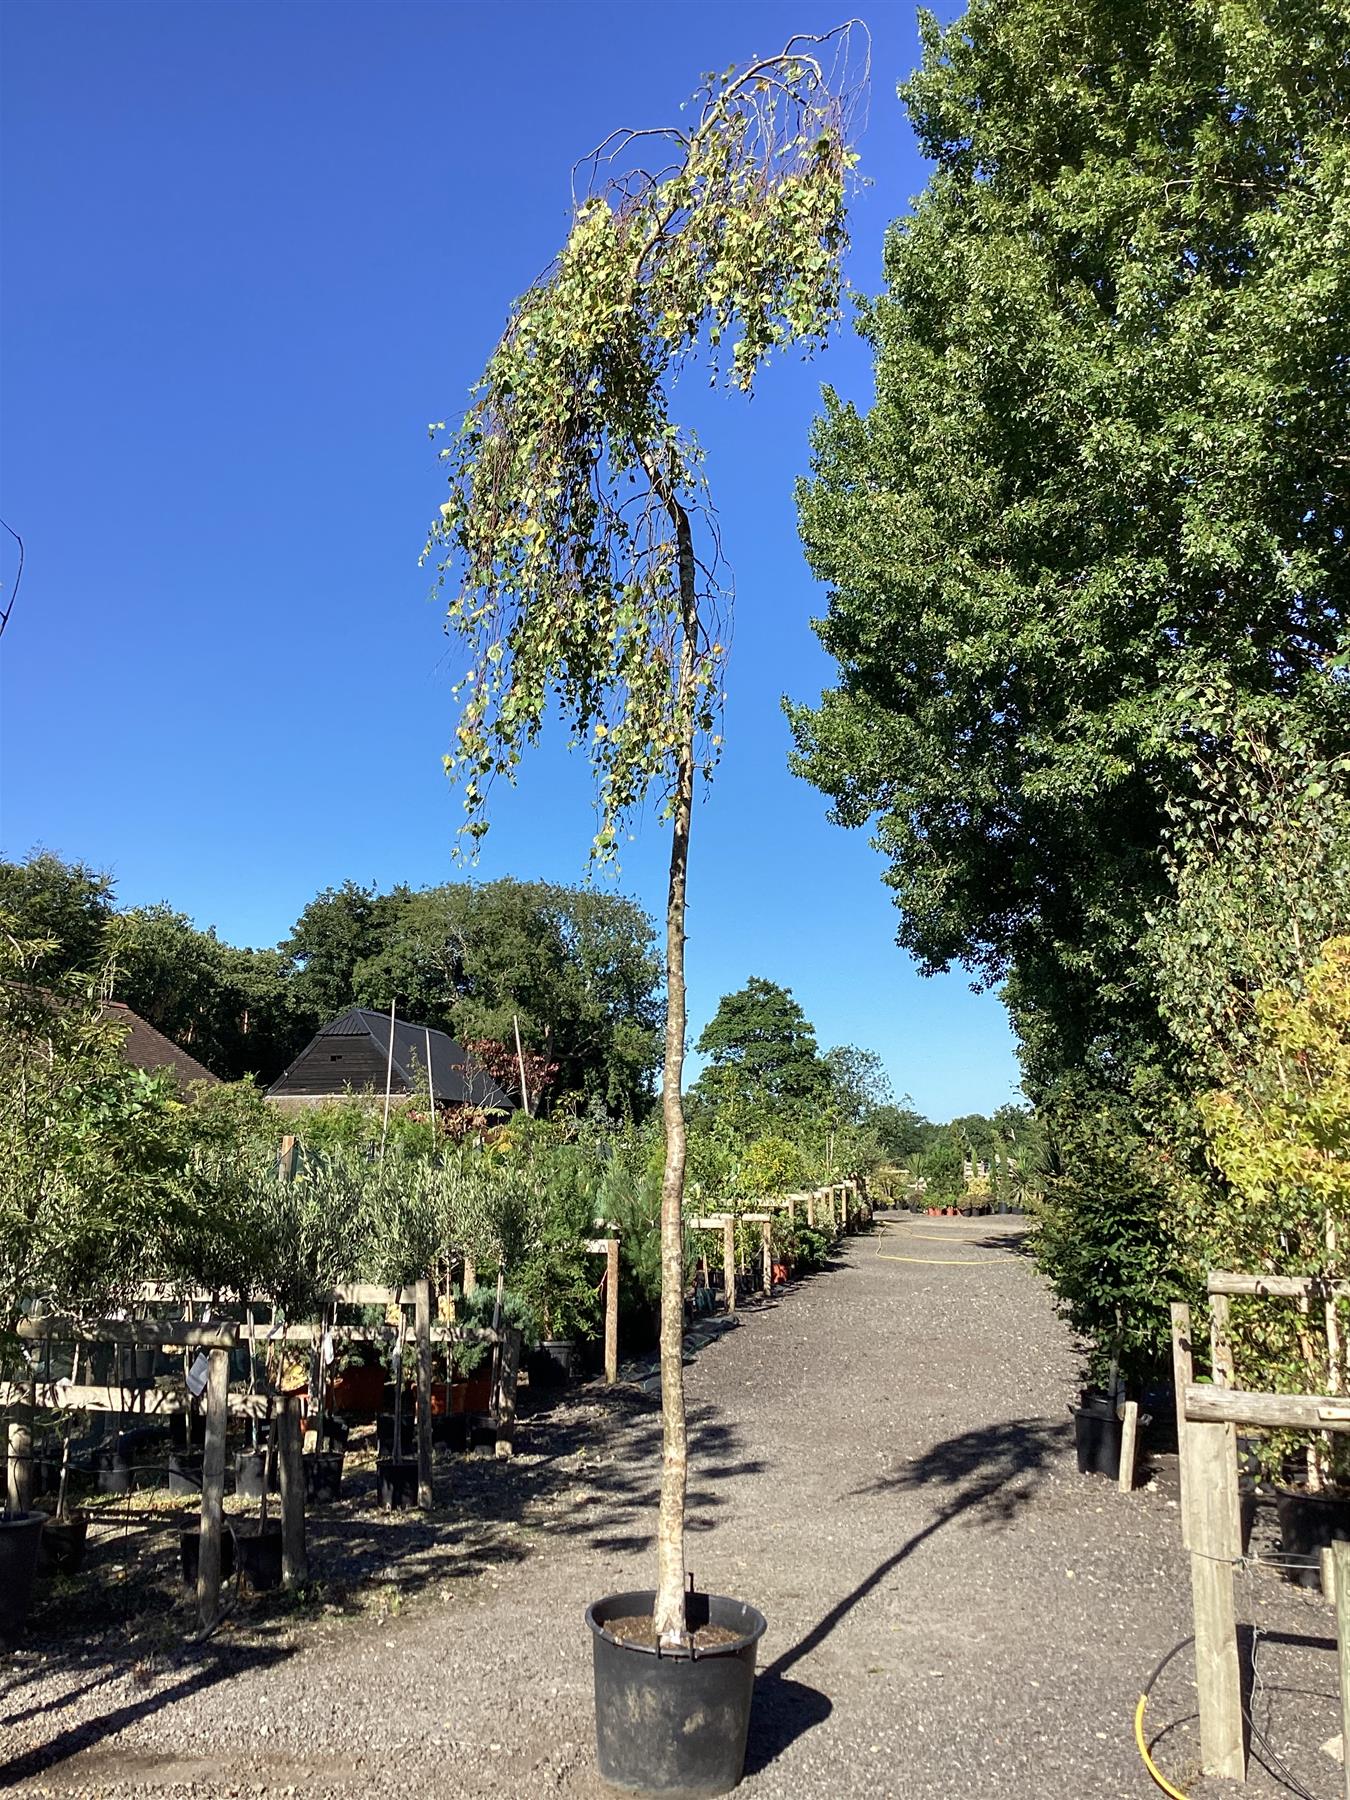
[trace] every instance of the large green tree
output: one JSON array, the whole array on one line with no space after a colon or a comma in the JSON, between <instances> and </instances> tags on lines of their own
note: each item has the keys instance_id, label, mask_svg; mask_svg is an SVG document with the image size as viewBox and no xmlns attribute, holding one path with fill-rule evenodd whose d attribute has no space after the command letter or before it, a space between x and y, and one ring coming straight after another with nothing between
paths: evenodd
<instances>
[{"instance_id":1,"label":"large green tree","mask_svg":"<svg viewBox=\"0 0 1350 1800\"><path fill-rule=\"evenodd\" d=\"M885 294L865 311L863 327L876 352L876 403L865 415L829 395L799 507L809 558L831 593L821 635L842 676L818 708L791 708L801 767L851 825L874 819L902 916L900 939L934 970L957 960L1008 984L1034 1087L1063 1067L1139 1053L1160 1036L1154 996L1132 953L1148 908L1166 891L1162 855L1168 795L1189 782L1188 694L1221 673L1238 693L1290 697L1319 676L1343 632L1347 582L1346 335L1350 309L1350 27L1343 4L1260 5L1239 0L978 0L946 31L925 18L923 66L902 91L933 173L925 193L887 240Z\"/></svg>"},{"instance_id":2,"label":"large green tree","mask_svg":"<svg viewBox=\"0 0 1350 1800\"><path fill-rule=\"evenodd\" d=\"M693 1089L698 1098L716 1107L730 1107L746 1116L759 1115L767 1124L777 1116L812 1103L822 1104L832 1092L831 1072L818 1050L814 1029L789 989L759 977L751 977L743 988L722 998L694 1048L709 1061Z\"/></svg>"}]
</instances>

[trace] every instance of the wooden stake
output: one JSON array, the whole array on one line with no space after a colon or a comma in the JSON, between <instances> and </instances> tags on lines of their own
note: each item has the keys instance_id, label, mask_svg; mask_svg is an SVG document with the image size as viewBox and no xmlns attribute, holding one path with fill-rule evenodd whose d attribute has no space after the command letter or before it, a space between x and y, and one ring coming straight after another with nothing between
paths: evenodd
<instances>
[{"instance_id":1,"label":"wooden stake","mask_svg":"<svg viewBox=\"0 0 1350 1800\"><path fill-rule=\"evenodd\" d=\"M301 1586L308 1581L304 1495L304 1481L300 1421L300 1396L291 1394L279 1395L277 1416L283 1567L283 1583L288 1590Z\"/></svg>"},{"instance_id":2,"label":"wooden stake","mask_svg":"<svg viewBox=\"0 0 1350 1800\"><path fill-rule=\"evenodd\" d=\"M504 1460L513 1456L518 1374L523 1344L522 1334L518 1328L508 1327L503 1335L499 1378L496 1458Z\"/></svg>"},{"instance_id":3,"label":"wooden stake","mask_svg":"<svg viewBox=\"0 0 1350 1800\"><path fill-rule=\"evenodd\" d=\"M1137 1436L1139 1404L1136 1400L1126 1400L1122 1409L1122 1427L1118 1485L1121 1492L1131 1493L1134 1487L1137 1452Z\"/></svg>"},{"instance_id":4,"label":"wooden stake","mask_svg":"<svg viewBox=\"0 0 1350 1800\"><path fill-rule=\"evenodd\" d=\"M1171 1305L1172 1352L1179 1459L1179 1482L1183 1549L1191 1549L1186 1493L1188 1470L1185 1448L1188 1425L1185 1409L1186 1390L1193 1380L1193 1361L1191 1343L1191 1318L1189 1304L1174 1301Z\"/></svg>"},{"instance_id":5,"label":"wooden stake","mask_svg":"<svg viewBox=\"0 0 1350 1800\"><path fill-rule=\"evenodd\" d=\"M1231 1334L1231 1302L1228 1296L1212 1296L1209 1301L1210 1311L1211 1364L1214 1385L1231 1390L1237 1386ZM1227 1424L1225 1430L1230 1454L1236 1467L1237 1449L1237 1428L1235 1424ZM1234 1524L1237 1540L1241 1542L1241 1526L1240 1499L1234 1486L1235 1517Z\"/></svg>"},{"instance_id":6,"label":"wooden stake","mask_svg":"<svg viewBox=\"0 0 1350 1800\"><path fill-rule=\"evenodd\" d=\"M209 1351L198 1569L197 1598L199 1619L203 1630L211 1630L218 1620L221 1578L224 1485L229 1373L229 1351L221 1347Z\"/></svg>"},{"instance_id":7,"label":"wooden stake","mask_svg":"<svg viewBox=\"0 0 1350 1800\"><path fill-rule=\"evenodd\" d=\"M618 1377L619 1293L620 1283L620 1241L616 1236L606 1239L606 1297L605 1320L605 1379L608 1384L614 1384Z\"/></svg>"},{"instance_id":8,"label":"wooden stake","mask_svg":"<svg viewBox=\"0 0 1350 1800\"><path fill-rule=\"evenodd\" d=\"M771 1298L773 1292L772 1269L772 1226L767 1222L761 1225L762 1241L762 1285L766 1298Z\"/></svg>"},{"instance_id":9,"label":"wooden stake","mask_svg":"<svg viewBox=\"0 0 1350 1800\"><path fill-rule=\"evenodd\" d=\"M296 1173L298 1161L298 1141L296 1136L288 1134L281 1138L278 1156L278 1177L283 1181L291 1181Z\"/></svg>"},{"instance_id":10,"label":"wooden stake","mask_svg":"<svg viewBox=\"0 0 1350 1800\"><path fill-rule=\"evenodd\" d=\"M513 1012L513 1023L521 1087L522 1105L527 1117L531 1117L530 1101L526 1077L518 1018Z\"/></svg>"},{"instance_id":11,"label":"wooden stake","mask_svg":"<svg viewBox=\"0 0 1350 1800\"><path fill-rule=\"evenodd\" d=\"M36 1372L34 1368L23 1399L11 1403L11 1417L8 1434L8 1498L11 1512L26 1513L31 1510L33 1485L33 1464L32 1431L35 1406Z\"/></svg>"},{"instance_id":12,"label":"wooden stake","mask_svg":"<svg viewBox=\"0 0 1350 1800\"><path fill-rule=\"evenodd\" d=\"M1237 1469L1223 1425L1188 1421L1186 1426L1184 1504L1189 1513L1197 1693L1204 1774L1245 1781L1245 1754L1235 1610L1233 1568L1241 1550L1234 1528Z\"/></svg>"},{"instance_id":13,"label":"wooden stake","mask_svg":"<svg viewBox=\"0 0 1350 1800\"><path fill-rule=\"evenodd\" d=\"M811 1190L806 1195L806 1210L808 1227L815 1228L815 1202L816 1198L815 1191Z\"/></svg>"},{"instance_id":14,"label":"wooden stake","mask_svg":"<svg viewBox=\"0 0 1350 1800\"><path fill-rule=\"evenodd\" d=\"M736 1314L736 1269L735 1226L732 1220L728 1218L723 1227L723 1246L724 1280L726 1309L729 1314Z\"/></svg>"},{"instance_id":15,"label":"wooden stake","mask_svg":"<svg viewBox=\"0 0 1350 1800\"><path fill-rule=\"evenodd\" d=\"M1331 1548L1334 1577L1339 1672L1341 1695L1342 1730L1345 1794L1350 1799L1350 1542L1336 1541Z\"/></svg>"},{"instance_id":16,"label":"wooden stake","mask_svg":"<svg viewBox=\"0 0 1350 1800\"><path fill-rule=\"evenodd\" d=\"M387 1136L391 1099L395 1025L396 1021L396 1000L391 1003L385 1096L384 1101L381 1140L381 1155L383 1155Z\"/></svg>"},{"instance_id":17,"label":"wooden stake","mask_svg":"<svg viewBox=\"0 0 1350 1800\"><path fill-rule=\"evenodd\" d=\"M432 1408L431 1278L424 1276L415 1283L415 1329L417 1353L417 1417L416 1424L418 1479L418 1506L423 1511L431 1511L434 1505L433 1481Z\"/></svg>"}]
</instances>

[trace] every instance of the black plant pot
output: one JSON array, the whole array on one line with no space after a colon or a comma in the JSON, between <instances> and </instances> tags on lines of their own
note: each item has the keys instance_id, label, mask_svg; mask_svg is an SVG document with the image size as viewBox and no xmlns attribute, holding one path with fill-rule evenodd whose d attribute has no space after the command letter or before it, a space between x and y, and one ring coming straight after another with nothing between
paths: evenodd
<instances>
[{"instance_id":1,"label":"black plant pot","mask_svg":"<svg viewBox=\"0 0 1350 1800\"><path fill-rule=\"evenodd\" d=\"M232 1528L236 1559L241 1585L248 1592L258 1593L277 1589L282 1583L283 1555L282 1527L279 1522L269 1522L264 1526L260 1524L236 1525Z\"/></svg>"},{"instance_id":2,"label":"black plant pot","mask_svg":"<svg viewBox=\"0 0 1350 1800\"><path fill-rule=\"evenodd\" d=\"M418 1469L416 1461L401 1460L396 1463L391 1459L378 1461L377 1470L380 1505L386 1510L406 1509L416 1507L418 1498Z\"/></svg>"},{"instance_id":3,"label":"black plant pot","mask_svg":"<svg viewBox=\"0 0 1350 1800\"><path fill-rule=\"evenodd\" d=\"M468 1448L472 1450L483 1448L495 1448L497 1440L497 1426L490 1421L472 1420L468 1422Z\"/></svg>"},{"instance_id":4,"label":"black plant pot","mask_svg":"<svg viewBox=\"0 0 1350 1800\"><path fill-rule=\"evenodd\" d=\"M1307 1567L1287 1569L1289 1579L1302 1586L1317 1589L1321 1587L1320 1551L1337 1541L1350 1541L1350 1498L1299 1491L1280 1491L1276 1497L1276 1509L1280 1527L1282 1549L1285 1555L1310 1558Z\"/></svg>"},{"instance_id":5,"label":"black plant pot","mask_svg":"<svg viewBox=\"0 0 1350 1800\"><path fill-rule=\"evenodd\" d=\"M468 1447L468 1417L462 1413L452 1413L433 1420L433 1441L442 1444L454 1452L464 1452Z\"/></svg>"},{"instance_id":6,"label":"black plant pot","mask_svg":"<svg viewBox=\"0 0 1350 1800\"><path fill-rule=\"evenodd\" d=\"M570 1340L543 1340L526 1360L531 1386L553 1388L563 1385L571 1379L574 1366L575 1348Z\"/></svg>"},{"instance_id":7,"label":"black plant pot","mask_svg":"<svg viewBox=\"0 0 1350 1800\"><path fill-rule=\"evenodd\" d=\"M597 1742L600 1776L626 1792L664 1796L664 1800L720 1795L734 1789L742 1775L753 1692L757 1644L766 1628L766 1619L752 1606L723 1596L689 1594L687 1616L691 1630L707 1622L736 1632L732 1642L695 1653L671 1653L613 1640L602 1629L608 1620L651 1615L655 1597L651 1590L612 1595L593 1604L585 1614L593 1645Z\"/></svg>"},{"instance_id":8,"label":"black plant pot","mask_svg":"<svg viewBox=\"0 0 1350 1800\"><path fill-rule=\"evenodd\" d=\"M259 1500L263 1497L266 1464L266 1452L261 1449L237 1452L234 1459L235 1493L240 1499ZM279 1487L278 1467L274 1461L268 1483L269 1491L276 1493Z\"/></svg>"},{"instance_id":9,"label":"black plant pot","mask_svg":"<svg viewBox=\"0 0 1350 1800\"><path fill-rule=\"evenodd\" d=\"M190 1589L196 1589L199 1570L200 1528L183 1528L180 1534L180 1559L182 1578L185 1586ZM232 1530L227 1527L222 1531L221 1548L221 1577L224 1581L233 1575L235 1567L235 1540Z\"/></svg>"},{"instance_id":10,"label":"black plant pot","mask_svg":"<svg viewBox=\"0 0 1350 1800\"><path fill-rule=\"evenodd\" d=\"M28 1613L44 1527L48 1515L39 1511L28 1511L0 1521L0 1638L16 1635L23 1625Z\"/></svg>"},{"instance_id":11,"label":"black plant pot","mask_svg":"<svg viewBox=\"0 0 1350 1800\"><path fill-rule=\"evenodd\" d=\"M53 1518L47 1520L41 1533L38 1566L43 1573L70 1575L76 1573L82 1565L86 1548L89 1520L87 1514L77 1511L64 1520Z\"/></svg>"},{"instance_id":12,"label":"black plant pot","mask_svg":"<svg viewBox=\"0 0 1350 1800\"><path fill-rule=\"evenodd\" d=\"M392 1457L394 1446L394 1416L393 1411L379 1415L377 1422L377 1449L381 1456ZM401 1434L401 1447L404 1451L415 1442L416 1426L414 1413L408 1409L403 1416Z\"/></svg>"},{"instance_id":13,"label":"black plant pot","mask_svg":"<svg viewBox=\"0 0 1350 1800\"><path fill-rule=\"evenodd\" d=\"M179 1449L170 1453L168 1468L168 1491L174 1495L200 1495L202 1485L203 1451L191 1449Z\"/></svg>"},{"instance_id":14,"label":"black plant pot","mask_svg":"<svg viewBox=\"0 0 1350 1800\"><path fill-rule=\"evenodd\" d=\"M341 1480L344 1458L341 1450L306 1454L303 1458L304 1487L306 1504L322 1504L336 1502L340 1497Z\"/></svg>"},{"instance_id":15,"label":"black plant pot","mask_svg":"<svg viewBox=\"0 0 1350 1800\"><path fill-rule=\"evenodd\" d=\"M97 1490L103 1494L123 1495L131 1492L132 1470L130 1459L122 1443L102 1446L95 1454L94 1462L97 1480Z\"/></svg>"},{"instance_id":16,"label":"black plant pot","mask_svg":"<svg viewBox=\"0 0 1350 1800\"><path fill-rule=\"evenodd\" d=\"M1121 1421L1117 1418L1114 1404L1106 1396L1084 1393L1081 1406L1073 1411L1078 1469L1080 1474L1094 1473L1118 1480L1121 1448Z\"/></svg>"}]
</instances>

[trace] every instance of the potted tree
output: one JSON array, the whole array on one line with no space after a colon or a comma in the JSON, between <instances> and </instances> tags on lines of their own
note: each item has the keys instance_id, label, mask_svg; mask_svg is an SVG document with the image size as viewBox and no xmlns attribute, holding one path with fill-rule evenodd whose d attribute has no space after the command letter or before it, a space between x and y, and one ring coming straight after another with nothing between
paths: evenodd
<instances>
[{"instance_id":1,"label":"potted tree","mask_svg":"<svg viewBox=\"0 0 1350 1800\"><path fill-rule=\"evenodd\" d=\"M182 1197L177 1185L182 1153L179 1112L168 1083L131 1068L121 1056L122 1027L104 1019L93 976L87 981L52 971L53 944L19 939L0 922L0 1377L26 1386L34 1376L18 1333L29 1311L106 1312L140 1273L146 1248ZM31 1507L31 1463L13 1469L17 1506L6 1483L0 1522L0 1636L18 1631L28 1613L45 1515Z\"/></svg>"},{"instance_id":2,"label":"potted tree","mask_svg":"<svg viewBox=\"0 0 1350 1800\"><path fill-rule=\"evenodd\" d=\"M847 67L848 32L794 41L779 54L707 81L680 130L614 133L586 163L570 236L552 267L515 306L463 421L445 449L450 489L427 546L450 590L448 617L472 658L448 771L462 779L471 842L485 831L484 798L495 775L509 779L556 699L596 769L600 822L593 853L613 861L623 819L657 789L672 830L666 913L667 1011L663 1083L661 1375L663 1438L656 1588L601 1598L590 1606L601 1775L629 1790L723 1792L740 1777L761 1614L740 1600L686 1594L683 1538L688 1452L683 1388L684 1264L681 1210L687 1150L681 1088L686 1020L684 954L688 854L695 782L716 760L723 652L715 590L695 538L707 519L698 446L669 417L668 378L696 352L744 393L773 347L820 342L839 312L848 150L846 99L831 91L821 56ZM649 1728L631 1730L634 1705ZM651 148L655 174L638 161Z\"/></svg>"}]
</instances>

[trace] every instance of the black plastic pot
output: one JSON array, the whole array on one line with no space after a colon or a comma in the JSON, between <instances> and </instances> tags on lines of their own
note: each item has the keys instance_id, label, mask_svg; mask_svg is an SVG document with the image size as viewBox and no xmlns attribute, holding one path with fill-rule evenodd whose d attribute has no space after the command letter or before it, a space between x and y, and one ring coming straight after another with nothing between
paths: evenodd
<instances>
[{"instance_id":1,"label":"black plastic pot","mask_svg":"<svg viewBox=\"0 0 1350 1800\"><path fill-rule=\"evenodd\" d=\"M82 1564L86 1547L89 1521L87 1513L76 1511L66 1519L48 1518L41 1532L38 1567L45 1573L70 1575L78 1571Z\"/></svg>"},{"instance_id":2,"label":"black plastic pot","mask_svg":"<svg viewBox=\"0 0 1350 1800\"><path fill-rule=\"evenodd\" d=\"M97 1478L97 1488L100 1493L122 1495L130 1493L132 1482L132 1472L130 1458L119 1441L102 1447L95 1452L94 1461Z\"/></svg>"},{"instance_id":3,"label":"black plastic pot","mask_svg":"<svg viewBox=\"0 0 1350 1800\"><path fill-rule=\"evenodd\" d=\"M441 1443L454 1452L464 1452L468 1447L468 1419L465 1413L451 1413L433 1421L433 1441Z\"/></svg>"},{"instance_id":4,"label":"black plastic pot","mask_svg":"<svg viewBox=\"0 0 1350 1800\"><path fill-rule=\"evenodd\" d=\"M1084 1393L1080 1407L1074 1410L1074 1422L1078 1470L1080 1474L1098 1473L1113 1480L1118 1479L1121 1447L1121 1421L1117 1418L1114 1403L1107 1396Z\"/></svg>"},{"instance_id":5,"label":"black plastic pot","mask_svg":"<svg viewBox=\"0 0 1350 1800\"><path fill-rule=\"evenodd\" d=\"M396 1463L391 1459L378 1461L377 1470L380 1505L387 1510L415 1508L418 1498L418 1469L416 1461L402 1460Z\"/></svg>"},{"instance_id":6,"label":"black plastic pot","mask_svg":"<svg viewBox=\"0 0 1350 1800\"><path fill-rule=\"evenodd\" d=\"M340 1450L306 1454L302 1459L306 1504L322 1504L339 1500L344 1456Z\"/></svg>"},{"instance_id":7,"label":"black plastic pot","mask_svg":"<svg viewBox=\"0 0 1350 1800\"><path fill-rule=\"evenodd\" d=\"M1291 1568L1286 1571L1291 1580L1302 1586L1316 1589L1321 1587L1320 1551L1337 1541L1350 1541L1350 1498L1299 1491L1281 1491L1276 1494L1276 1509L1280 1527L1282 1551L1287 1555L1310 1558L1306 1568Z\"/></svg>"},{"instance_id":8,"label":"black plastic pot","mask_svg":"<svg viewBox=\"0 0 1350 1800\"><path fill-rule=\"evenodd\" d=\"M23 1625L28 1613L43 1531L47 1515L39 1511L28 1511L0 1521L0 1638L16 1635Z\"/></svg>"},{"instance_id":9,"label":"black plastic pot","mask_svg":"<svg viewBox=\"0 0 1350 1800\"><path fill-rule=\"evenodd\" d=\"M183 1583L190 1589L196 1589L199 1570L200 1528L184 1528L180 1533L180 1560ZM224 1581L233 1575L235 1567L235 1539L232 1531L228 1527L222 1532L221 1551L221 1576Z\"/></svg>"},{"instance_id":10,"label":"black plastic pot","mask_svg":"<svg viewBox=\"0 0 1350 1800\"><path fill-rule=\"evenodd\" d=\"M377 1420L377 1449L379 1454L386 1457L392 1457L394 1442L394 1415L392 1411L378 1415ZM414 1413L408 1409L403 1416L401 1434L401 1446L405 1450L415 1442L416 1426Z\"/></svg>"},{"instance_id":11,"label":"black plastic pot","mask_svg":"<svg viewBox=\"0 0 1350 1800\"><path fill-rule=\"evenodd\" d=\"M655 1597L650 1590L613 1595L592 1604L585 1616L592 1633L598 1758L602 1779L621 1789L675 1800L724 1794L738 1785L743 1769L759 1640L766 1628L766 1618L750 1605L727 1597L690 1593L686 1617L691 1630L708 1622L737 1632L735 1641L702 1652L670 1653L613 1640L603 1630L607 1620L651 1615Z\"/></svg>"},{"instance_id":12,"label":"black plastic pot","mask_svg":"<svg viewBox=\"0 0 1350 1800\"><path fill-rule=\"evenodd\" d=\"M473 1420L469 1421L468 1442L467 1447L472 1450L483 1448L495 1448L497 1440L497 1426L490 1421Z\"/></svg>"},{"instance_id":13,"label":"black plastic pot","mask_svg":"<svg viewBox=\"0 0 1350 1800\"><path fill-rule=\"evenodd\" d=\"M542 1340L536 1349L529 1354L527 1365L531 1385L539 1387L555 1387L563 1385L571 1379L574 1368L575 1348L571 1340Z\"/></svg>"},{"instance_id":14,"label":"black plastic pot","mask_svg":"<svg viewBox=\"0 0 1350 1800\"><path fill-rule=\"evenodd\" d=\"M256 1593L274 1590L281 1585L283 1569L283 1542L281 1524L269 1522L265 1527L258 1524L236 1525L232 1528L236 1560L241 1586L247 1591Z\"/></svg>"},{"instance_id":15,"label":"black plastic pot","mask_svg":"<svg viewBox=\"0 0 1350 1800\"><path fill-rule=\"evenodd\" d=\"M261 1449L237 1452L234 1459L235 1494L240 1498L252 1500L262 1499L266 1465L266 1452ZM271 1492L277 1492L279 1487L278 1469L274 1461L268 1486Z\"/></svg>"},{"instance_id":16,"label":"black plastic pot","mask_svg":"<svg viewBox=\"0 0 1350 1800\"><path fill-rule=\"evenodd\" d=\"M199 1450L181 1449L170 1453L168 1468L168 1491L175 1495L200 1495L202 1484L203 1451Z\"/></svg>"}]
</instances>

